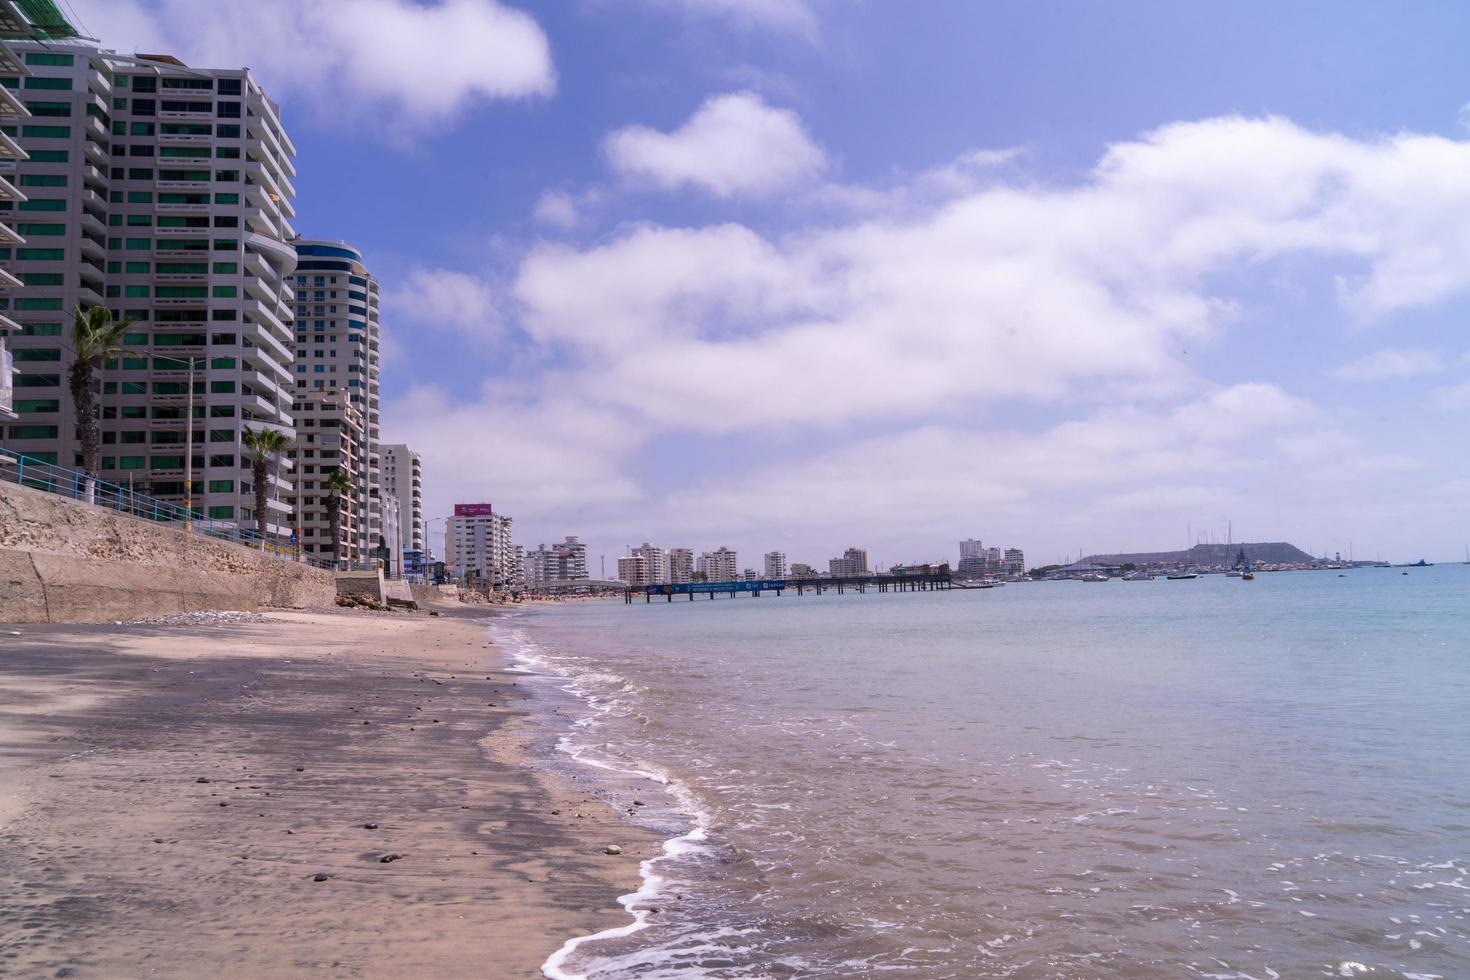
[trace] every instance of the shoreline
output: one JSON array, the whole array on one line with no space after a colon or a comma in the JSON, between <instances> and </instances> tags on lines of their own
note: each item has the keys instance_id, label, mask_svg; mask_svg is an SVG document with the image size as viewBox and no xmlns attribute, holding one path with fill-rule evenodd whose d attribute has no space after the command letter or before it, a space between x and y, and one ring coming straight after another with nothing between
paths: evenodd
<instances>
[{"instance_id":1,"label":"shoreline","mask_svg":"<svg viewBox=\"0 0 1470 980\"><path fill-rule=\"evenodd\" d=\"M269 977L325 972L345 976L538 976L542 965L572 938L630 925L619 898L641 888L640 861L661 854L662 838L623 818L611 805L541 766L544 738L530 717L534 692L483 625L488 609L441 609L442 616L266 612L267 622L234 622L201 628L143 625L18 627L0 643L0 969L31 975L199 975Z\"/></svg>"},{"instance_id":2,"label":"shoreline","mask_svg":"<svg viewBox=\"0 0 1470 980\"><path fill-rule=\"evenodd\" d=\"M541 966L542 974L552 980L577 980L583 975L565 969L583 945L633 936L657 924L651 917L682 898L668 893L669 879L655 868L662 862L676 862L708 841L709 819L693 801L689 788L667 775L615 756L592 757L588 745L577 746L575 732L595 732L597 720L614 709L578 685L575 675L532 649L540 647L533 639L519 640L512 635L515 625L509 630L495 630L498 641L513 649L512 658L529 674L575 702L588 713L557 735L551 753L571 767L589 771L602 788L594 792L610 801L614 797L638 798L640 787L656 787L667 799L667 805L651 809L676 817L680 826L653 827L658 821L636 820L634 806L643 807L642 801L620 809L628 823L656 836L660 842L655 854L639 861L639 888L618 898L630 921L568 938Z\"/></svg>"}]
</instances>

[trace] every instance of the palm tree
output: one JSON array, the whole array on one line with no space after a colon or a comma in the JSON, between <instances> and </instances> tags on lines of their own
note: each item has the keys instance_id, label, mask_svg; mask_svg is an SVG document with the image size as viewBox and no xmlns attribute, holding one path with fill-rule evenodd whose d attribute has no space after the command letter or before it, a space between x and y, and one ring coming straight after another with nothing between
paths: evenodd
<instances>
[{"instance_id":1,"label":"palm tree","mask_svg":"<svg viewBox=\"0 0 1470 980\"><path fill-rule=\"evenodd\" d=\"M244 446L252 454L252 477L255 499L255 514L257 530L263 541L267 531L267 498L269 470L273 457L277 457L291 445L291 440L280 431L263 427L254 430L245 425L242 438Z\"/></svg>"},{"instance_id":2,"label":"palm tree","mask_svg":"<svg viewBox=\"0 0 1470 980\"><path fill-rule=\"evenodd\" d=\"M94 306L84 309L79 306L75 308L71 342L76 356L68 371L68 384L79 431L83 461L82 469L90 476L96 479L101 467L100 426L96 411L95 372L108 360L131 352L122 346L123 336L135 321L132 317L114 321L110 309L102 306Z\"/></svg>"},{"instance_id":3,"label":"palm tree","mask_svg":"<svg viewBox=\"0 0 1470 980\"><path fill-rule=\"evenodd\" d=\"M340 559L340 543L339 538L342 497L353 490L353 484L344 471L336 469L322 482L322 488L327 494L325 499L334 566Z\"/></svg>"}]
</instances>

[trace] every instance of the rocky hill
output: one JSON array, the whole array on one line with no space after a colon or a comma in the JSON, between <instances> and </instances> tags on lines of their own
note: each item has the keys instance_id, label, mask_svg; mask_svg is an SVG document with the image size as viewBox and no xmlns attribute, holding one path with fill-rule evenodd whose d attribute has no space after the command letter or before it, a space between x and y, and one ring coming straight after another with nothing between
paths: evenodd
<instances>
[{"instance_id":1,"label":"rocky hill","mask_svg":"<svg viewBox=\"0 0 1470 980\"><path fill-rule=\"evenodd\" d=\"M1117 565L1130 563L1136 565L1232 565L1241 549L1250 562L1279 564L1312 561L1312 556L1291 544L1284 542L1263 543L1199 544L1187 550L1164 552L1093 555L1084 560L1091 563Z\"/></svg>"}]
</instances>

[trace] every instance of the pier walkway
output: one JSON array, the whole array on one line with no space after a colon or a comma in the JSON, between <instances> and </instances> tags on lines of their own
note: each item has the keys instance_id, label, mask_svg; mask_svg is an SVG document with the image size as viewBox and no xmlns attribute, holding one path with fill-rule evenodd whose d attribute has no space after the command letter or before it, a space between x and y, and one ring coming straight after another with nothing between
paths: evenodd
<instances>
[{"instance_id":1,"label":"pier walkway","mask_svg":"<svg viewBox=\"0 0 1470 980\"><path fill-rule=\"evenodd\" d=\"M800 595L811 593L819 595L831 591L843 595L846 591L867 592L935 591L952 589L951 573L944 571L896 575L879 575L801 579L763 579L720 582L698 582L628 587L625 591L625 604L630 604L641 594L649 604L654 597L663 597L670 603L676 595L686 596L692 601L698 594L706 595L711 599L727 593L732 599L742 592L758 598L765 592L774 592L779 596L790 589Z\"/></svg>"}]
</instances>

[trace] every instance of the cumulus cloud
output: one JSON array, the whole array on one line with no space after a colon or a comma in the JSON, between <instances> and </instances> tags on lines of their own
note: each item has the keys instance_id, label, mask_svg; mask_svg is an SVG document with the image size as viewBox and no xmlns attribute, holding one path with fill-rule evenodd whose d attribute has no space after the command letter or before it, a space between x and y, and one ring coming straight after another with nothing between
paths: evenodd
<instances>
[{"instance_id":1,"label":"cumulus cloud","mask_svg":"<svg viewBox=\"0 0 1470 980\"><path fill-rule=\"evenodd\" d=\"M635 430L577 400L553 395L528 399L507 394L503 387L489 382L472 399L453 399L445 388L435 385L417 387L383 407L385 442L406 441L425 457L426 517L446 514L453 503L488 500L506 513L530 522L550 517L580 522L602 508L639 499L643 491L623 473L628 456L641 442Z\"/></svg>"},{"instance_id":2,"label":"cumulus cloud","mask_svg":"<svg viewBox=\"0 0 1470 980\"><path fill-rule=\"evenodd\" d=\"M384 294L384 306L399 318L427 326L456 329L480 338L495 336L503 330L504 320L491 287L479 277L457 271L419 267L412 270Z\"/></svg>"},{"instance_id":3,"label":"cumulus cloud","mask_svg":"<svg viewBox=\"0 0 1470 980\"><path fill-rule=\"evenodd\" d=\"M1373 381L1413 377L1437 372L1443 369L1442 358L1433 351L1414 349L1382 349L1340 366L1333 371L1334 376L1346 381Z\"/></svg>"},{"instance_id":4,"label":"cumulus cloud","mask_svg":"<svg viewBox=\"0 0 1470 980\"><path fill-rule=\"evenodd\" d=\"M593 187L577 192L560 189L549 189L541 194L533 206L532 217L537 223L564 231L571 231L585 226L590 218L590 213L602 202L605 195L601 188Z\"/></svg>"},{"instance_id":5,"label":"cumulus cloud","mask_svg":"<svg viewBox=\"0 0 1470 980\"><path fill-rule=\"evenodd\" d=\"M196 0L164 0L147 6L139 0L75 0L81 22L105 44L125 52L171 53L188 63L208 67L251 67L274 97L290 99L336 115L346 110L386 113L391 124L411 131L451 118L478 101L551 95L556 83L549 42L534 18L497 0L439 0L425 4L407 0L254 0L250 3L201 3Z\"/></svg>"},{"instance_id":6,"label":"cumulus cloud","mask_svg":"<svg viewBox=\"0 0 1470 980\"><path fill-rule=\"evenodd\" d=\"M667 134L638 124L615 131L606 138L603 148L612 167L622 177L670 189L691 185L720 197L765 196L814 180L826 166L825 156L793 111L769 106L754 92L739 92L711 97L679 128Z\"/></svg>"},{"instance_id":7,"label":"cumulus cloud","mask_svg":"<svg viewBox=\"0 0 1470 980\"><path fill-rule=\"evenodd\" d=\"M715 430L801 418L818 405L823 419L916 418L937 409L1014 400L1076 400L1091 388L1166 390L1189 381L1182 348L1219 337L1236 314L1236 298L1206 288L1213 277L1290 256L1307 255L1336 262L1339 304L1363 319L1443 301L1470 286L1470 143L1413 134L1365 140L1307 130L1283 119L1228 117L1171 125L1109 147L1089 176L1076 184L1049 187L1020 179L956 181L951 194L774 238L733 223L685 229L642 224L589 248L540 247L527 254L513 288L521 316L533 336L582 355L608 398L641 412ZM731 392L742 392L741 413L729 412Z\"/></svg>"}]
</instances>

